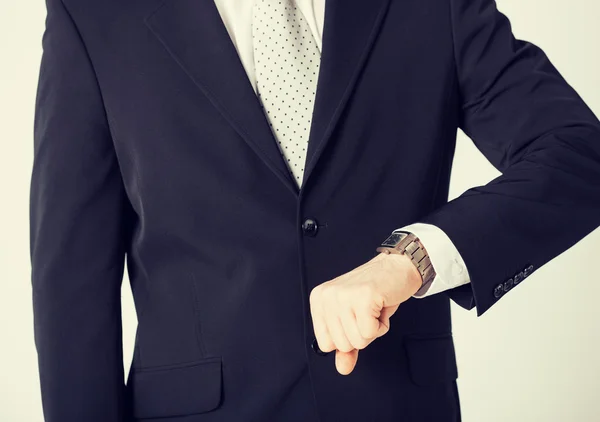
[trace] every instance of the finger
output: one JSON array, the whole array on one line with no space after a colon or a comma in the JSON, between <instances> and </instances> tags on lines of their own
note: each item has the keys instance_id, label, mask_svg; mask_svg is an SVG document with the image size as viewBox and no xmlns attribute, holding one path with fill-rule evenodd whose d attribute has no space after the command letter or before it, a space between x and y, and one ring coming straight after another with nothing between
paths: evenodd
<instances>
[{"instance_id":1,"label":"finger","mask_svg":"<svg viewBox=\"0 0 600 422\"><path fill-rule=\"evenodd\" d=\"M322 305L323 301L321 299L320 292L315 288L310 296L310 306L311 316L313 323L313 328L319 349L324 352L331 352L336 348L332 338L327 327L324 310Z\"/></svg>"},{"instance_id":2,"label":"finger","mask_svg":"<svg viewBox=\"0 0 600 422\"><path fill-rule=\"evenodd\" d=\"M347 375L351 373L354 369L356 365L358 357L358 349L354 349L349 352L336 351L335 362L336 368L339 373L343 375Z\"/></svg>"},{"instance_id":3,"label":"finger","mask_svg":"<svg viewBox=\"0 0 600 422\"><path fill-rule=\"evenodd\" d=\"M315 329L315 337L317 341L318 346L321 351L327 353L336 350L336 346L332 338L326 325L322 323L322 327L319 331L318 335Z\"/></svg>"},{"instance_id":4,"label":"finger","mask_svg":"<svg viewBox=\"0 0 600 422\"><path fill-rule=\"evenodd\" d=\"M388 307L383 308L379 320L380 322L377 336L380 337L384 335L389 331L390 327L390 318L395 312L398 308L398 305L394 306Z\"/></svg>"},{"instance_id":5,"label":"finger","mask_svg":"<svg viewBox=\"0 0 600 422\"><path fill-rule=\"evenodd\" d=\"M367 306L363 306L354 310L355 312L357 327L361 336L370 342L377 338L379 333L381 323L379 319L380 314L378 312L374 312L372 309Z\"/></svg>"},{"instance_id":6,"label":"finger","mask_svg":"<svg viewBox=\"0 0 600 422\"><path fill-rule=\"evenodd\" d=\"M327 326L330 336L333 341L335 345L335 349L344 352L351 352L354 348L348 339L343 328L340 318L338 316L337 312L329 311L326 316Z\"/></svg>"},{"instance_id":7,"label":"finger","mask_svg":"<svg viewBox=\"0 0 600 422\"><path fill-rule=\"evenodd\" d=\"M362 336L358 328L356 317L354 312L352 308L347 308L347 310L343 312L342 316L340 318L344 331L348 340L354 349L364 349L370 342Z\"/></svg>"}]
</instances>

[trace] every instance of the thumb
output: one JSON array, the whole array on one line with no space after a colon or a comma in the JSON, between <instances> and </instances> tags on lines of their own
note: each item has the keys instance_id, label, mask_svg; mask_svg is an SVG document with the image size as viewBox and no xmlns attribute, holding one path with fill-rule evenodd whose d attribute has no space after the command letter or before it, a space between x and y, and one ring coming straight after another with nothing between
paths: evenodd
<instances>
[{"instance_id":1,"label":"thumb","mask_svg":"<svg viewBox=\"0 0 600 422\"><path fill-rule=\"evenodd\" d=\"M343 375L347 375L352 372L356 364L358 357L358 349L354 349L349 352L343 352L336 349L335 362L336 368L339 373Z\"/></svg>"}]
</instances>

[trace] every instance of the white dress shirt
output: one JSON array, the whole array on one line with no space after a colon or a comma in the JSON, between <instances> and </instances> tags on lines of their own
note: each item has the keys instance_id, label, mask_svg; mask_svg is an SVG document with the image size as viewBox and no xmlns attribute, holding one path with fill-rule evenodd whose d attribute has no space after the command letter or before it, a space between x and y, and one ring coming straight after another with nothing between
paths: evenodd
<instances>
[{"instance_id":1,"label":"white dress shirt","mask_svg":"<svg viewBox=\"0 0 600 422\"><path fill-rule=\"evenodd\" d=\"M445 232L435 225L420 223L415 223L398 229L411 232L418 236L427 251L436 274L432 283L426 288L420 290L414 297L421 298L471 282L465 264L457 249ZM220 15L234 45L254 91L257 92L254 64L251 24L253 0L214 0ZM320 50L321 50L323 23L324 25L325 0L296 0L296 5L300 9L312 32Z\"/></svg>"}]
</instances>

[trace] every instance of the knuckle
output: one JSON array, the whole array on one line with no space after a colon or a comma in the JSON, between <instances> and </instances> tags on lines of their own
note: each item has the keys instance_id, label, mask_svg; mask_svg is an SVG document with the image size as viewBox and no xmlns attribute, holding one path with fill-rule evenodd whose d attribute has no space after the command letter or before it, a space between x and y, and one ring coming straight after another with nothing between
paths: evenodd
<instances>
[{"instance_id":1,"label":"knuckle","mask_svg":"<svg viewBox=\"0 0 600 422\"><path fill-rule=\"evenodd\" d=\"M335 344L332 342L325 342L323 348L320 349L325 352L330 352L336 349Z\"/></svg>"},{"instance_id":2,"label":"knuckle","mask_svg":"<svg viewBox=\"0 0 600 422\"><path fill-rule=\"evenodd\" d=\"M369 328L365 330L364 336L369 339L371 339L376 338L378 333L377 329L373 328Z\"/></svg>"},{"instance_id":3,"label":"knuckle","mask_svg":"<svg viewBox=\"0 0 600 422\"><path fill-rule=\"evenodd\" d=\"M377 324L375 319L373 319L370 323L364 322L366 323L361 324L360 329L361 335L366 339L371 339L376 338L378 331L378 324Z\"/></svg>"},{"instance_id":4,"label":"knuckle","mask_svg":"<svg viewBox=\"0 0 600 422\"><path fill-rule=\"evenodd\" d=\"M354 348L351 344L344 342L344 344L336 346L338 350L346 353L350 352L355 349Z\"/></svg>"},{"instance_id":5,"label":"knuckle","mask_svg":"<svg viewBox=\"0 0 600 422\"><path fill-rule=\"evenodd\" d=\"M317 338L317 343L320 350L324 352L329 352L335 349L334 345L333 344L329 339L321 338L322 339Z\"/></svg>"},{"instance_id":6,"label":"knuckle","mask_svg":"<svg viewBox=\"0 0 600 422\"><path fill-rule=\"evenodd\" d=\"M353 342L353 345L355 349L361 350L367 347L369 343L367 340L368 339L360 338Z\"/></svg>"},{"instance_id":7,"label":"knuckle","mask_svg":"<svg viewBox=\"0 0 600 422\"><path fill-rule=\"evenodd\" d=\"M322 285L318 285L312 289L309 295L309 301L312 305L318 302L322 296L322 293L323 289Z\"/></svg>"}]
</instances>

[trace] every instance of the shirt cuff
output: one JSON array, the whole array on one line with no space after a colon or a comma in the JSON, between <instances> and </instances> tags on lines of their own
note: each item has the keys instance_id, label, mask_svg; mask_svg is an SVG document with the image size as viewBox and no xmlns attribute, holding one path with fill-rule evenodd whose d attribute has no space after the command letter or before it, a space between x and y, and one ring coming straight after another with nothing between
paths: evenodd
<instances>
[{"instance_id":1,"label":"shirt cuff","mask_svg":"<svg viewBox=\"0 0 600 422\"><path fill-rule=\"evenodd\" d=\"M412 296L416 298L424 298L431 295L466 284L470 282L468 271L464 262L459 252L453 243L444 231L435 225L424 223L415 223L398 229L396 229L411 232L417 236L427 251L432 265L436 273L436 275L431 283L423 287Z\"/></svg>"}]
</instances>

